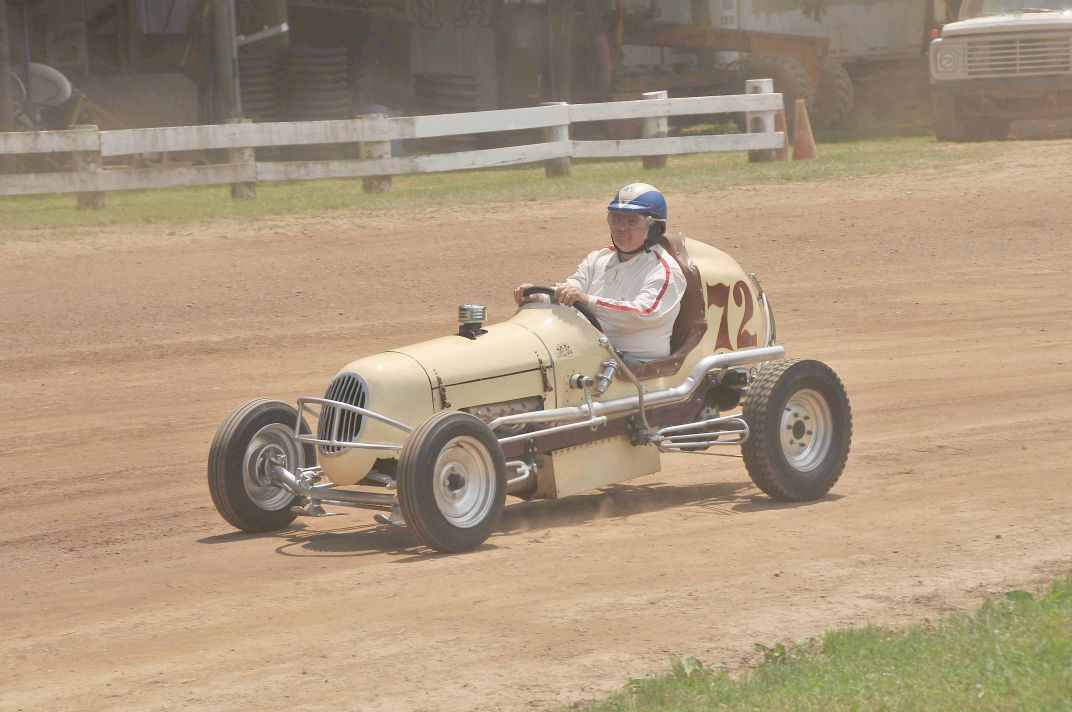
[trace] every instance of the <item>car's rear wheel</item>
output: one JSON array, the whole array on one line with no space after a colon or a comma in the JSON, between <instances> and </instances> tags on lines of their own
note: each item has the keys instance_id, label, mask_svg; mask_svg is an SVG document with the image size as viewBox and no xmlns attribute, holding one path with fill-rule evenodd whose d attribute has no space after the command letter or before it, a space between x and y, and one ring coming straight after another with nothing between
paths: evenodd
<instances>
[{"instance_id":1,"label":"car's rear wheel","mask_svg":"<svg viewBox=\"0 0 1072 712\"><path fill-rule=\"evenodd\" d=\"M310 445L296 443L292 437L297 416L296 409L285 403L264 399L254 399L236 408L220 426L210 448L208 464L208 485L215 506L223 518L238 529L250 532L263 532L281 529L290 524L296 516L290 509L296 498L270 478L271 468L277 464L292 472L315 464L315 449ZM309 433L308 425L302 420L302 432Z\"/></svg>"},{"instance_id":2,"label":"car's rear wheel","mask_svg":"<svg viewBox=\"0 0 1072 712\"><path fill-rule=\"evenodd\" d=\"M397 471L399 505L407 524L421 541L433 549L446 552L460 552L475 549L488 538L503 509L506 495L506 467L501 447L491 430L481 420L467 413L442 410L421 423L408 438L399 457Z\"/></svg>"},{"instance_id":3,"label":"car's rear wheel","mask_svg":"<svg viewBox=\"0 0 1072 712\"><path fill-rule=\"evenodd\" d=\"M744 403L742 414L750 429L749 437L742 446L745 465L753 482L766 494L778 500L803 501L817 499L826 494L842 475L849 453L852 430L851 409L844 387L834 371L821 362L812 360L784 360L766 364L750 387Z\"/></svg>"}]
</instances>

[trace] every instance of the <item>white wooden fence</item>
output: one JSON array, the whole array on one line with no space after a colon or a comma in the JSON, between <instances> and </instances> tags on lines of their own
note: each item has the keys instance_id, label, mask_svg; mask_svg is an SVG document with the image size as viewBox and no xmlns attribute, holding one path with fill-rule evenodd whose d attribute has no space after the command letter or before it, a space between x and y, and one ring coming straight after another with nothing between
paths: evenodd
<instances>
[{"instance_id":1,"label":"white wooden fence","mask_svg":"<svg viewBox=\"0 0 1072 712\"><path fill-rule=\"evenodd\" d=\"M668 99L666 92L650 92L642 100L586 104L547 104L537 107L453 114L400 117L376 115L344 120L265 123L234 122L226 124L101 131L92 126L57 131L0 133L0 155L45 153L73 155L72 171L0 175L0 196L51 193L79 193L80 207L103 207L103 192L230 183L235 197L253 197L256 182L364 177L366 190L383 190L390 185L390 176L546 162L548 175L569 174L569 158L650 157L663 157L674 154L725 151L769 151L785 148L785 133L774 130L774 115L783 109L782 94L773 93L771 80L751 80L746 94ZM467 135L542 128L544 141L540 143L438 154L391 156L391 141ZM676 137L667 137L668 116L718 114L747 112L749 133ZM256 161L253 148L357 143L359 160ZM228 149L228 162L205 165L162 165L150 167L104 167L104 160L117 156ZM575 123L643 118L643 139L571 141L568 128Z\"/></svg>"}]
</instances>

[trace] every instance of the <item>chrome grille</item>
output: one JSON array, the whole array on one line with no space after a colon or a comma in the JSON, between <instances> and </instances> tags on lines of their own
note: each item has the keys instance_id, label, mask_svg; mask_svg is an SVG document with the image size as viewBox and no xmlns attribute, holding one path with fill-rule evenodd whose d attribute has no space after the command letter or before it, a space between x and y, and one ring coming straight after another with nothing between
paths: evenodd
<instances>
[{"instance_id":1,"label":"chrome grille","mask_svg":"<svg viewBox=\"0 0 1072 712\"><path fill-rule=\"evenodd\" d=\"M975 40L967 42L967 76L974 77L1031 76L1072 72L1072 35L1027 35L994 38L983 40Z\"/></svg>"},{"instance_id":2,"label":"chrome grille","mask_svg":"<svg viewBox=\"0 0 1072 712\"><path fill-rule=\"evenodd\" d=\"M324 405L318 420L317 440L330 440L334 439L338 442L355 442L360 434L364 418L356 413ZM324 397L327 400L337 401L363 408L366 402L367 388L360 376L350 373L343 373L336 377L329 386ZM340 452L343 448L337 446L319 445L320 454L331 455Z\"/></svg>"}]
</instances>

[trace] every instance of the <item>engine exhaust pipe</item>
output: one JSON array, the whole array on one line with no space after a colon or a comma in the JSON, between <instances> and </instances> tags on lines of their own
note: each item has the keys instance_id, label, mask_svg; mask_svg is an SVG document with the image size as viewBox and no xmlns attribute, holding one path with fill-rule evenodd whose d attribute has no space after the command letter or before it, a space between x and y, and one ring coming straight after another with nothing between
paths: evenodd
<instances>
[{"instance_id":1,"label":"engine exhaust pipe","mask_svg":"<svg viewBox=\"0 0 1072 712\"><path fill-rule=\"evenodd\" d=\"M646 407L664 406L686 401L699 386L708 373L715 370L778 359L784 356L785 350L781 345L712 355L698 362L683 383L677 387L645 394L644 398ZM637 410L639 406L639 396L630 396L613 400L577 406L530 412L499 417L488 424L493 431L500 426L527 423L546 423L589 418L606 417ZM507 442L511 439L500 439L500 442ZM536 434L529 433L528 438Z\"/></svg>"}]
</instances>

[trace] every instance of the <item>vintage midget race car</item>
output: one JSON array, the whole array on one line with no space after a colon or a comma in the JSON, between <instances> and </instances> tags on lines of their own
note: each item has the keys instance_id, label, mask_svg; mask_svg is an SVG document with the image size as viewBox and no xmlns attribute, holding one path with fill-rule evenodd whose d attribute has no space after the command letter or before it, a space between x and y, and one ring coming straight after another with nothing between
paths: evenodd
<instances>
[{"instance_id":1,"label":"vintage midget race car","mask_svg":"<svg viewBox=\"0 0 1072 712\"><path fill-rule=\"evenodd\" d=\"M298 516L327 516L322 504L382 509L375 519L386 525L408 526L419 540L435 550L454 552L475 549L491 535L509 494L524 499L559 498L659 471L663 452L701 453L717 447L740 445L751 481L774 499L802 501L822 497L842 475L851 444L851 411L845 389L834 371L820 361L783 359L784 349L776 344L774 314L758 280L721 251L697 241L663 237L661 242L686 274L687 285L667 358L635 366L624 360L602 332L597 316L586 308L541 302L526 304L505 322L485 326L485 307L471 304L459 308L460 329L455 334L357 359L341 368L321 397L300 397L296 406L259 398L239 406L221 425L209 450L208 480L213 502L224 519L239 529L257 533L285 528Z\"/></svg>"}]
</instances>

